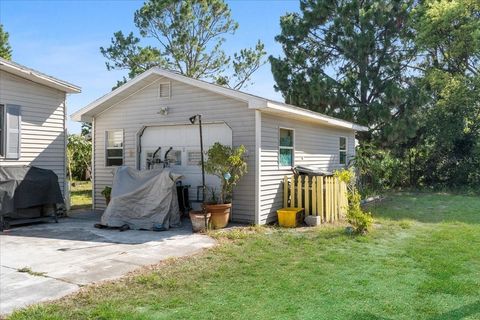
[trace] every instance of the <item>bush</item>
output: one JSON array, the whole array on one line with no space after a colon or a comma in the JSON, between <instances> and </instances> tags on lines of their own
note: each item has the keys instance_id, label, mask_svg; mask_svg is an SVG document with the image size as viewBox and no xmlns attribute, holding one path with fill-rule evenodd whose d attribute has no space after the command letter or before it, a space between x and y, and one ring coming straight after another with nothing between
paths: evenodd
<instances>
[{"instance_id":1,"label":"bush","mask_svg":"<svg viewBox=\"0 0 480 320\"><path fill-rule=\"evenodd\" d=\"M360 194L357 189L355 183L355 175L353 170L347 170L343 169L335 172L335 177L347 184L348 200L348 204L346 216L347 222L352 225L354 233L359 234L364 234L368 232L371 227L373 223L373 219L371 213L363 211L361 207L361 198Z\"/></svg>"}]
</instances>

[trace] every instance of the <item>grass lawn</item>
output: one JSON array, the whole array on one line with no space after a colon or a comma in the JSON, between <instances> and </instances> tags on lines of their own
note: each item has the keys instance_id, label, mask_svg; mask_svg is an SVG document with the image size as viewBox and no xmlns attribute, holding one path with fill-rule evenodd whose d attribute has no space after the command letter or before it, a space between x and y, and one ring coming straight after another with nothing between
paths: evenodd
<instances>
[{"instance_id":1,"label":"grass lawn","mask_svg":"<svg viewBox=\"0 0 480 320\"><path fill-rule=\"evenodd\" d=\"M92 185L91 181L75 181L75 186L71 186L71 209L91 208L92 204Z\"/></svg>"},{"instance_id":2,"label":"grass lawn","mask_svg":"<svg viewBox=\"0 0 480 320\"><path fill-rule=\"evenodd\" d=\"M355 237L345 235L341 226L287 230L271 228L247 228L230 232L216 233L221 245L200 255L185 259L175 260L144 270L118 281L85 288L79 293L53 303L36 306L14 313L10 319L428 319L435 320L480 319L480 197L443 194L396 194L381 203L370 207L376 218L376 229L367 236Z\"/></svg>"}]
</instances>

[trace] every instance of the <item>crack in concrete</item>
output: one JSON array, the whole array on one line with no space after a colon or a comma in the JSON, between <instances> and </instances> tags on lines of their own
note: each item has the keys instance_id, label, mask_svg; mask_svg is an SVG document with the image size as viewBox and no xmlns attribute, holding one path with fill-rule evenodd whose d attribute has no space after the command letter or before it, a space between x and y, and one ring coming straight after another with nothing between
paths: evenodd
<instances>
[{"instance_id":1,"label":"crack in concrete","mask_svg":"<svg viewBox=\"0 0 480 320\"><path fill-rule=\"evenodd\" d=\"M13 270L19 273L25 273L30 275L34 277L42 277L51 279L55 280L74 285L75 285L79 287L85 286L82 284L80 284L70 281L60 278L53 277L48 275L48 273L44 272L36 272L30 269L31 271L32 272L22 271L20 270L24 268L21 268L19 269L12 267L4 265L0 265L0 266L8 269Z\"/></svg>"}]
</instances>

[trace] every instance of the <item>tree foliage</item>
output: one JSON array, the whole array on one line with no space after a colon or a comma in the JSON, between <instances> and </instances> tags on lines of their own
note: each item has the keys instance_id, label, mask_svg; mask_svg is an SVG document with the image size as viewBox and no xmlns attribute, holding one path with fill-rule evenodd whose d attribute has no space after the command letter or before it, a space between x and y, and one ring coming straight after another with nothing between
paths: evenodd
<instances>
[{"instance_id":1,"label":"tree foliage","mask_svg":"<svg viewBox=\"0 0 480 320\"><path fill-rule=\"evenodd\" d=\"M384 188L399 186L426 186L439 185L453 187L466 185L480 187L480 1L473 0L300 0L300 13L287 14L281 18L281 34L276 37L284 52L284 57L270 57L277 90L281 91L287 102L363 124L370 128L369 133L358 136L366 147L359 150L356 162L363 167L363 181L371 187Z\"/></svg>"},{"instance_id":2,"label":"tree foliage","mask_svg":"<svg viewBox=\"0 0 480 320\"><path fill-rule=\"evenodd\" d=\"M100 47L101 52L108 60L106 64L108 70L119 69L129 70L128 77L131 78L154 66L158 66L177 71L182 74L197 79L209 79L238 90L245 86L254 72L264 63L263 58L265 54L263 42L258 41L255 47L243 49L231 58L223 50L225 40L224 36L228 34L234 34L238 27L237 23L232 19L229 7L223 0L199 0L187 1L165 0L148 0L134 15L134 21L142 39L136 36L131 32L126 36L121 30L115 33L108 48ZM148 44L142 46L142 40Z\"/></svg>"},{"instance_id":3,"label":"tree foliage","mask_svg":"<svg viewBox=\"0 0 480 320\"><path fill-rule=\"evenodd\" d=\"M415 109L417 92L412 79L405 71L410 63L415 57L415 49L410 40L410 29L406 27L412 7L412 1L398 0L345 0L341 1L321 0L301 0L300 5L301 12L287 14L281 18L281 34L275 38L283 47L284 57L270 57L273 73L276 83L276 89L282 92L286 102L369 126L372 130L362 138L370 140L373 136L376 142L385 144L395 142L415 133L415 123L410 121L409 114Z\"/></svg>"},{"instance_id":4,"label":"tree foliage","mask_svg":"<svg viewBox=\"0 0 480 320\"><path fill-rule=\"evenodd\" d=\"M12 49L9 42L9 33L5 31L3 26L4 25L0 24L0 57L5 59L7 60L11 60L12 53Z\"/></svg>"},{"instance_id":5,"label":"tree foliage","mask_svg":"<svg viewBox=\"0 0 480 320\"><path fill-rule=\"evenodd\" d=\"M77 179L78 180L83 180L88 177L90 177L91 168L92 150L92 146L91 142L87 140L84 136L75 134L69 134L67 140L67 160L68 174L71 180Z\"/></svg>"},{"instance_id":6,"label":"tree foliage","mask_svg":"<svg viewBox=\"0 0 480 320\"><path fill-rule=\"evenodd\" d=\"M207 151L207 159L205 163L205 171L216 176L220 179L221 183L220 203L226 203L230 201L232 196L234 186L236 185L243 175L247 173L247 165L245 157L246 150L243 145L233 148L232 147L223 145L217 142Z\"/></svg>"}]
</instances>

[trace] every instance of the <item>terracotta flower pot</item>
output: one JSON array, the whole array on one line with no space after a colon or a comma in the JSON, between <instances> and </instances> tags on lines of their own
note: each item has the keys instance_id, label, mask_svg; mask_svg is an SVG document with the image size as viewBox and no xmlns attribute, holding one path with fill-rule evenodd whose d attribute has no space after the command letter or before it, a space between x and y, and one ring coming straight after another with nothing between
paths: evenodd
<instances>
[{"instance_id":1,"label":"terracotta flower pot","mask_svg":"<svg viewBox=\"0 0 480 320\"><path fill-rule=\"evenodd\" d=\"M226 227L228 224L229 219L231 210L231 204L205 204L205 209L206 207L207 212L211 213L211 222L212 226L214 229L218 229Z\"/></svg>"},{"instance_id":2,"label":"terracotta flower pot","mask_svg":"<svg viewBox=\"0 0 480 320\"><path fill-rule=\"evenodd\" d=\"M199 211L193 211L193 210L189 212L190 220L191 218L192 228L193 232L202 232L206 231L210 222L211 216L210 212L205 215L203 212Z\"/></svg>"}]
</instances>

